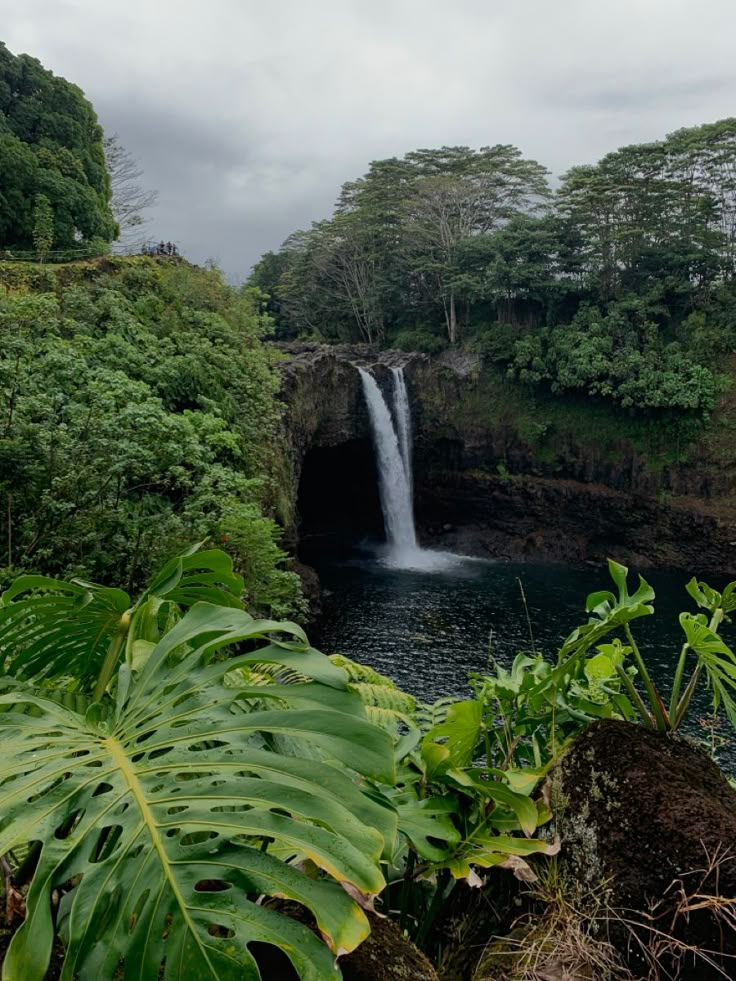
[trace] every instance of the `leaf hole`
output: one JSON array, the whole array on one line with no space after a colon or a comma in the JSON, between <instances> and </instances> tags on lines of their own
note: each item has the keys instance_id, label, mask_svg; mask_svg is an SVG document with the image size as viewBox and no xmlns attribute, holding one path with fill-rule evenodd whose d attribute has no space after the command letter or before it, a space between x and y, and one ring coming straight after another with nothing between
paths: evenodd
<instances>
[{"instance_id":1,"label":"leaf hole","mask_svg":"<svg viewBox=\"0 0 736 981\"><path fill-rule=\"evenodd\" d=\"M197 831L186 834L181 837L179 842L181 846L186 846L199 844L219 838L218 832L214 831Z\"/></svg>"},{"instance_id":2,"label":"leaf hole","mask_svg":"<svg viewBox=\"0 0 736 981\"><path fill-rule=\"evenodd\" d=\"M227 890L233 888L233 883L224 880L214 879L204 879L197 882L194 887L196 892L222 892Z\"/></svg>"},{"instance_id":3,"label":"leaf hole","mask_svg":"<svg viewBox=\"0 0 736 981\"><path fill-rule=\"evenodd\" d=\"M218 740L212 739L214 740L205 740L192 744L187 748L191 752L200 752L215 748L223 747L228 745L227 741Z\"/></svg>"}]
</instances>

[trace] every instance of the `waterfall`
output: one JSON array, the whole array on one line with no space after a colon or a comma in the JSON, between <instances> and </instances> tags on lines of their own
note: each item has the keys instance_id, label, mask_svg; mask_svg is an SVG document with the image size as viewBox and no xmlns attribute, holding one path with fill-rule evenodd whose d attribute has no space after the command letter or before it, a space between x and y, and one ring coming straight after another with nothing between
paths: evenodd
<instances>
[{"instance_id":1,"label":"waterfall","mask_svg":"<svg viewBox=\"0 0 736 981\"><path fill-rule=\"evenodd\" d=\"M393 415L376 381L369 371L358 367L368 411L376 456L379 480L379 489L388 549L384 561L395 568L437 571L458 565L461 560L459 556L420 548L417 543L413 505L412 448L412 430L411 409L403 369L393 367Z\"/></svg>"},{"instance_id":2,"label":"waterfall","mask_svg":"<svg viewBox=\"0 0 736 981\"><path fill-rule=\"evenodd\" d=\"M380 496L390 557L397 564L401 564L403 556L418 550L415 530L411 486L408 474L411 463L403 453L389 408L376 381L368 371L358 368L360 374L372 429L378 467Z\"/></svg>"},{"instance_id":3,"label":"waterfall","mask_svg":"<svg viewBox=\"0 0 736 981\"><path fill-rule=\"evenodd\" d=\"M403 368L395 366L392 370L394 389L394 407L398 431L399 442L410 494L413 494L412 459L412 430L411 411Z\"/></svg>"}]
</instances>

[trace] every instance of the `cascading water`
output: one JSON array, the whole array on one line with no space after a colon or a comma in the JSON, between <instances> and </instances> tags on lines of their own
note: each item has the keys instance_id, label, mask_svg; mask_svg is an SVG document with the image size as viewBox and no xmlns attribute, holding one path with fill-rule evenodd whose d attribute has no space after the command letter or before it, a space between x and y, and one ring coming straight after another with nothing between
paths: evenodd
<instances>
[{"instance_id":1,"label":"cascading water","mask_svg":"<svg viewBox=\"0 0 736 981\"><path fill-rule=\"evenodd\" d=\"M390 556L394 556L399 561L402 554L417 550L412 498L405 459L401 450L391 414L377 382L367 370L359 368L372 429L379 473L379 489Z\"/></svg>"},{"instance_id":2,"label":"cascading water","mask_svg":"<svg viewBox=\"0 0 736 981\"><path fill-rule=\"evenodd\" d=\"M419 548L417 542L413 507L412 480L412 440L411 409L402 368L392 368L396 425L382 392L373 376L366 369L358 368L368 409L376 455L379 478L379 491L388 546L384 561L395 568L415 569L438 571L461 561L459 556Z\"/></svg>"},{"instance_id":3,"label":"cascading water","mask_svg":"<svg viewBox=\"0 0 736 981\"><path fill-rule=\"evenodd\" d=\"M392 370L394 389L394 406L398 430L399 442L410 494L413 494L412 459L412 428L411 411L403 368L395 366Z\"/></svg>"}]
</instances>

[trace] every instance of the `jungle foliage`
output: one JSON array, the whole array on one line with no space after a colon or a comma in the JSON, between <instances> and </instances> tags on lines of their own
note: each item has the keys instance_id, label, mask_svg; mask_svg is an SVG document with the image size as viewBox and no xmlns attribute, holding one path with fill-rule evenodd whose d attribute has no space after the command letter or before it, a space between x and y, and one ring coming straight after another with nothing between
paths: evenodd
<instances>
[{"instance_id":1,"label":"jungle foliage","mask_svg":"<svg viewBox=\"0 0 736 981\"><path fill-rule=\"evenodd\" d=\"M304 979L340 978L334 956L356 948L370 930L364 912L381 894L386 912L392 912L387 881L403 882L401 918L423 944L451 882L500 864L531 875L525 856L555 852L555 844L531 835L551 817L545 804L531 801L535 775L513 787L506 773L473 765L480 729L472 702L438 708L429 726L414 716L414 702L370 669L330 659L310 648L302 630L293 623L254 619L242 609L243 582L223 551L192 548L166 564L135 603L123 590L33 576L22 577L0 597L0 735L2 739L0 848L13 910L23 914L2 965L4 981L43 979L57 934L64 948L63 977L259 978L258 945L280 946ZM294 900L313 913L321 939L281 911L276 901Z\"/></svg>"},{"instance_id":2,"label":"jungle foliage","mask_svg":"<svg viewBox=\"0 0 736 981\"><path fill-rule=\"evenodd\" d=\"M545 169L510 146L421 150L372 163L366 176L343 186L333 217L289 237L277 253L266 253L254 269L250 282L266 291L280 338L316 336L327 341L362 341L433 353L448 344L468 343L519 381L596 397L625 409L654 414L688 413L701 417L712 409L724 382L719 368L736 344L736 118L677 131L658 142L625 147L604 157L598 164L571 168L552 191Z\"/></svg>"},{"instance_id":3,"label":"jungle foliage","mask_svg":"<svg viewBox=\"0 0 736 981\"><path fill-rule=\"evenodd\" d=\"M687 593L710 615L682 613L685 640L667 713L630 631L633 620L652 613L653 591L643 579L630 594L625 567L609 563L616 592L599 591L587 597L588 620L569 634L554 662L535 651L471 677L471 698L446 697L426 706L368 666L314 651L296 623L255 619L243 610L244 581L225 552L193 547L166 563L135 602L123 589L23 575L0 596L0 735L5 750L0 768L0 854L5 872L6 914L19 920L3 963L3 981L43 979L54 944L63 950L62 978L260 978L263 945L278 946L303 979L340 978L339 957L359 945L371 929L362 909L378 908L440 964L454 942L443 929L461 882L479 892L490 910L509 902L507 872L526 882L535 880L535 856L554 856L560 845L546 827L552 816L543 782L561 750L596 718L637 719L652 728L678 728L701 675L713 689L713 704L735 724L736 657L716 632L734 608L734 583L720 593L693 579ZM309 929L283 900L307 909L316 927Z\"/></svg>"},{"instance_id":4,"label":"jungle foliage","mask_svg":"<svg viewBox=\"0 0 736 981\"><path fill-rule=\"evenodd\" d=\"M392 782L394 766L390 736L366 719L360 700L349 692L344 673L311 648L297 624L255 619L241 608L242 580L223 551L198 552L196 548L167 563L134 605L122 590L37 577L22 578L0 599L0 638L5 676L0 687L0 728L5 751L0 773L2 805L0 853L15 864L11 887L25 914L3 961L4 981L42 981L57 934L65 947L62 977L258 979L257 945L274 944L284 950L303 979L339 978L334 955L354 948L369 932L363 911L384 886L379 860L396 832L395 814L355 786L359 777ZM223 684L224 676L258 662L288 672L297 664L305 684L264 689ZM314 914L322 937L262 902L264 895L297 900ZM221 653L236 644L248 650L228 660Z\"/></svg>"},{"instance_id":5,"label":"jungle foliage","mask_svg":"<svg viewBox=\"0 0 736 981\"><path fill-rule=\"evenodd\" d=\"M76 576L138 589L163 558L206 536L227 544L245 581L249 608L285 615L299 603L298 579L284 568L276 524L265 513L279 412L274 354L261 340L270 330L252 291L231 289L216 272L194 268L182 262L122 258L58 268L3 265L0 279L7 289L0 297L0 574L6 580L21 571Z\"/></svg>"},{"instance_id":6,"label":"jungle foliage","mask_svg":"<svg viewBox=\"0 0 736 981\"><path fill-rule=\"evenodd\" d=\"M39 196L50 213L51 224L44 229L46 248L70 249L83 248L93 242L108 243L117 235L117 226L110 210L111 190L103 148L103 134L92 106L79 88L45 69L38 60L26 55L15 56L0 42L0 214L0 250L33 250L37 245Z\"/></svg>"}]
</instances>

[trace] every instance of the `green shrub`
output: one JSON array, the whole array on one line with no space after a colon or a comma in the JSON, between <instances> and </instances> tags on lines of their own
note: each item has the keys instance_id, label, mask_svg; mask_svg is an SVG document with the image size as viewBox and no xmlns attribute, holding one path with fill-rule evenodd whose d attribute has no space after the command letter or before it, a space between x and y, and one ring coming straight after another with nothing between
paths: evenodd
<instances>
[{"instance_id":1,"label":"green shrub","mask_svg":"<svg viewBox=\"0 0 736 981\"><path fill-rule=\"evenodd\" d=\"M406 352L417 352L431 355L439 353L447 347L447 342L437 335L422 329L411 329L399 332L392 341L392 346Z\"/></svg>"}]
</instances>

